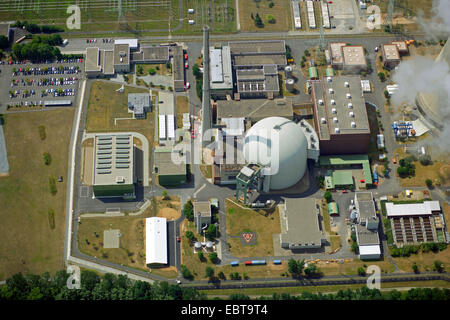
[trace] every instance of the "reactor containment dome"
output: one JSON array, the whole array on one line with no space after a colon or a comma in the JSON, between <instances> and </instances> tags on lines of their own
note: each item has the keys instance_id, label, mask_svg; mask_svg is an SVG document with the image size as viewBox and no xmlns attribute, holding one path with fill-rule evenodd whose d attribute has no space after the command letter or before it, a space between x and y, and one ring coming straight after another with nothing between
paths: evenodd
<instances>
[{"instance_id":1,"label":"reactor containment dome","mask_svg":"<svg viewBox=\"0 0 450 320\"><path fill-rule=\"evenodd\" d=\"M246 163L255 163L263 167L262 173L265 180L270 178L269 188L272 190L279 190L288 188L296 184L305 175L307 164L307 150L308 144L305 136L299 125L288 119L280 117L270 117L259 121L248 130L245 136L243 150Z\"/></svg>"}]
</instances>

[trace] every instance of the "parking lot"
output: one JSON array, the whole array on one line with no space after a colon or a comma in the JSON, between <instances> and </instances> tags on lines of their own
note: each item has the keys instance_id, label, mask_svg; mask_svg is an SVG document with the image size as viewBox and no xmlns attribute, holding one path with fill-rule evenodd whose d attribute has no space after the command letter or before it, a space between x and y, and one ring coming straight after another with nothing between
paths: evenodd
<instances>
[{"instance_id":1,"label":"parking lot","mask_svg":"<svg viewBox=\"0 0 450 320\"><path fill-rule=\"evenodd\" d=\"M83 59L69 59L71 60L57 61L37 64L29 62L25 63L5 64L0 65L0 83L2 92L1 97L1 110L7 110L12 111L43 107L46 101L69 100L73 103L78 92L79 83L83 76Z\"/></svg>"}]
</instances>

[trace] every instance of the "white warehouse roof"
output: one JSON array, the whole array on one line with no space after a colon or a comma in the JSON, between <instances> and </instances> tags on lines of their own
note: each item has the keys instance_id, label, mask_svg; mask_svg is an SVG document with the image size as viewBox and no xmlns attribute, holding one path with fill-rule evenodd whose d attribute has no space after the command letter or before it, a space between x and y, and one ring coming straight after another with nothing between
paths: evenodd
<instances>
[{"instance_id":1,"label":"white warehouse roof","mask_svg":"<svg viewBox=\"0 0 450 320\"><path fill-rule=\"evenodd\" d=\"M376 255L381 255L380 245L363 245L363 246L359 246L359 250L360 256L365 257L363 256L371 255L369 256Z\"/></svg>"},{"instance_id":2,"label":"white warehouse roof","mask_svg":"<svg viewBox=\"0 0 450 320\"><path fill-rule=\"evenodd\" d=\"M425 201L422 203L398 204L395 204L391 202L386 203L386 211L388 217L400 216L415 215L431 215L433 211L441 211L439 201Z\"/></svg>"},{"instance_id":3,"label":"white warehouse roof","mask_svg":"<svg viewBox=\"0 0 450 320\"><path fill-rule=\"evenodd\" d=\"M152 217L150 218L146 218L146 238L145 242L146 258L146 264L168 264L167 243L167 222L166 218Z\"/></svg>"},{"instance_id":4,"label":"white warehouse roof","mask_svg":"<svg viewBox=\"0 0 450 320\"><path fill-rule=\"evenodd\" d=\"M114 45L121 44L128 44L130 49L137 49L138 45L138 39L115 39L114 43L116 44Z\"/></svg>"}]
</instances>

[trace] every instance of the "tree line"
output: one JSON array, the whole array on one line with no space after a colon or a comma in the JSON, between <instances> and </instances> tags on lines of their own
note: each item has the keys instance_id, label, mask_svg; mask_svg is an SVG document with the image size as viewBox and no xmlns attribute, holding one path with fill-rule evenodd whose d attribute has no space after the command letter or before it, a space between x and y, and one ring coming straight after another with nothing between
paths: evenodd
<instances>
[{"instance_id":1,"label":"tree line","mask_svg":"<svg viewBox=\"0 0 450 320\"><path fill-rule=\"evenodd\" d=\"M13 57L17 60L22 60L41 61L57 59L61 59L62 55L60 49L54 46L62 44L62 37L58 34L48 36L41 36L33 37L32 41L28 43L22 44L17 44L17 43L12 46L12 53Z\"/></svg>"},{"instance_id":2,"label":"tree line","mask_svg":"<svg viewBox=\"0 0 450 320\"><path fill-rule=\"evenodd\" d=\"M41 275L36 275L30 274L24 275L20 273L14 275L6 280L6 284L0 287L0 300L195 300L206 299L206 295L192 288L183 288L178 285L168 283L164 281L151 284L147 282L131 280L127 276L123 275L106 274L101 276L94 272L86 270L81 271L81 282L80 289L69 289L66 282L70 275L64 270L56 272L53 277L47 272Z\"/></svg>"},{"instance_id":3,"label":"tree line","mask_svg":"<svg viewBox=\"0 0 450 320\"><path fill-rule=\"evenodd\" d=\"M11 25L11 27L24 28L29 32L32 33L48 33L63 32L64 30L65 29L56 26L50 25L44 25L40 26L34 23L30 23L26 21L17 21L17 22Z\"/></svg>"}]
</instances>

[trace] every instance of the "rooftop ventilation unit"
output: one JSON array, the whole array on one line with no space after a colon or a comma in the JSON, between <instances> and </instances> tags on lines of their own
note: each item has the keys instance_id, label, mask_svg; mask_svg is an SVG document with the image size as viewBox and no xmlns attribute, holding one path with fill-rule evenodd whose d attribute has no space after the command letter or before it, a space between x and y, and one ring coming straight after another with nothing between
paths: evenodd
<instances>
[{"instance_id":1,"label":"rooftop ventilation unit","mask_svg":"<svg viewBox=\"0 0 450 320\"><path fill-rule=\"evenodd\" d=\"M330 82L332 82L332 77L327 77L327 81Z\"/></svg>"},{"instance_id":2,"label":"rooftop ventilation unit","mask_svg":"<svg viewBox=\"0 0 450 320\"><path fill-rule=\"evenodd\" d=\"M354 108L353 107L352 103L348 103L348 108L350 109Z\"/></svg>"},{"instance_id":3,"label":"rooftop ventilation unit","mask_svg":"<svg viewBox=\"0 0 450 320\"><path fill-rule=\"evenodd\" d=\"M354 113L353 112L349 112L349 116L352 117L354 117Z\"/></svg>"},{"instance_id":4,"label":"rooftop ventilation unit","mask_svg":"<svg viewBox=\"0 0 450 320\"><path fill-rule=\"evenodd\" d=\"M123 183L125 182L125 178L122 176L117 176L115 180L116 180L116 183Z\"/></svg>"},{"instance_id":5,"label":"rooftop ventilation unit","mask_svg":"<svg viewBox=\"0 0 450 320\"><path fill-rule=\"evenodd\" d=\"M332 105L335 105L336 104L334 99L330 99L332 100L330 101Z\"/></svg>"},{"instance_id":6,"label":"rooftop ventilation unit","mask_svg":"<svg viewBox=\"0 0 450 320\"><path fill-rule=\"evenodd\" d=\"M329 93L331 94L335 93L334 92L333 88L329 88Z\"/></svg>"},{"instance_id":7,"label":"rooftop ventilation unit","mask_svg":"<svg viewBox=\"0 0 450 320\"><path fill-rule=\"evenodd\" d=\"M335 132L336 134L340 133L340 129L339 128L335 128Z\"/></svg>"},{"instance_id":8,"label":"rooftop ventilation unit","mask_svg":"<svg viewBox=\"0 0 450 320\"><path fill-rule=\"evenodd\" d=\"M126 52L124 51L120 51L119 54L120 57L125 57L126 56Z\"/></svg>"},{"instance_id":9,"label":"rooftop ventilation unit","mask_svg":"<svg viewBox=\"0 0 450 320\"><path fill-rule=\"evenodd\" d=\"M356 127L356 123L355 122L351 122L351 127L354 128Z\"/></svg>"},{"instance_id":10,"label":"rooftop ventilation unit","mask_svg":"<svg viewBox=\"0 0 450 320\"><path fill-rule=\"evenodd\" d=\"M319 105L323 105L323 100L321 99L318 100Z\"/></svg>"},{"instance_id":11,"label":"rooftop ventilation unit","mask_svg":"<svg viewBox=\"0 0 450 320\"><path fill-rule=\"evenodd\" d=\"M321 122L322 124L326 124L326 119L325 118L321 118Z\"/></svg>"},{"instance_id":12,"label":"rooftop ventilation unit","mask_svg":"<svg viewBox=\"0 0 450 320\"><path fill-rule=\"evenodd\" d=\"M336 108L332 108L332 113L334 114L338 113L337 112Z\"/></svg>"},{"instance_id":13,"label":"rooftop ventilation unit","mask_svg":"<svg viewBox=\"0 0 450 320\"><path fill-rule=\"evenodd\" d=\"M349 93L346 94L347 99L351 99L351 94Z\"/></svg>"},{"instance_id":14,"label":"rooftop ventilation unit","mask_svg":"<svg viewBox=\"0 0 450 320\"><path fill-rule=\"evenodd\" d=\"M333 117L333 122L336 123L338 122L338 118L337 117Z\"/></svg>"},{"instance_id":15,"label":"rooftop ventilation unit","mask_svg":"<svg viewBox=\"0 0 450 320\"><path fill-rule=\"evenodd\" d=\"M346 81L345 83L345 87L349 87L349 82Z\"/></svg>"}]
</instances>

